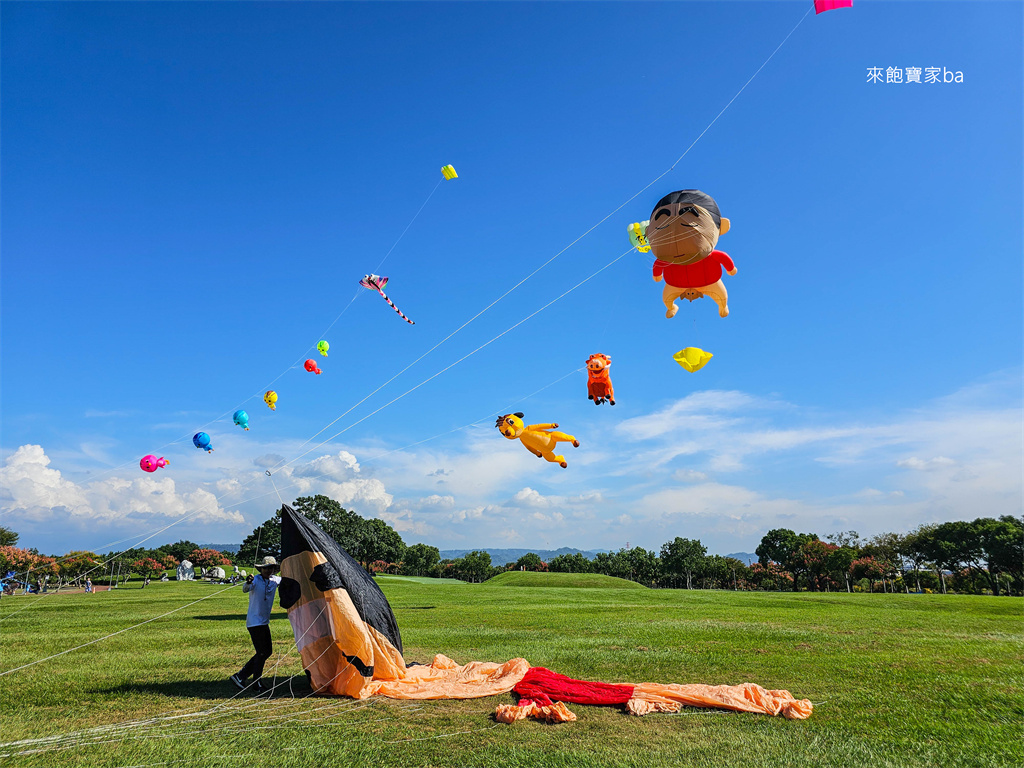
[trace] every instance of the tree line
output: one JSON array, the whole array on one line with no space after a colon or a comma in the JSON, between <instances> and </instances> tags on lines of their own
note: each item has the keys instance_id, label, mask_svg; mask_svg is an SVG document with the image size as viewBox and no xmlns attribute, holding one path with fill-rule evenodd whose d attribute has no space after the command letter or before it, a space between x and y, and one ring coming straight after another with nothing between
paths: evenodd
<instances>
[{"instance_id":1,"label":"tree line","mask_svg":"<svg viewBox=\"0 0 1024 768\"><path fill-rule=\"evenodd\" d=\"M630 580L654 588L875 592L925 592L1024 595L1024 518L1008 516L923 525L907 533L884 533L865 539L852 530L825 536L779 528L766 532L756 550L758 561L749 565L735 558L709 554L699 539L677 537L654 552L637 547L599 554L592 560L578 553L559 555L547 562L531 551L513 563L495 565L486 551L473 551L457 559L442 559L438 548L424 544L406 545L401 536L382 519L366 519L325 495L297 498L294 508L317 524L369 572L455 579L477 583L509 570L602 574ZM98 578L118 573L146 576L175 568L185 558L199 568L237 564L246 568L267 554L281 560L281 519L279 511L245 538L237 554L204 549L187 540L152 549L134 549L100 556L90 552L73 552L59 558L15 548L18 535L0 526L0 571L51 573L67 584L88 572L96 573L97 563L112 563Z\"/></svg>"},{"instance_id":2,"label":"tree line","mask_svg":"<svg viewBox=\"0 0 1024 768\"><path fill-rule=\"evenodd\" d=\"M591 560L580 553L560 555L545 563L536 553L528 553L515 562L495 567L488 553L475 550L456 560L441 560L438 549L421 544L409 547L403 561L387 564L385 571L409 575L453 578L478 583L504 571L515 570L602 574L634 581L653 588L875 592L935 592L1024 596L1024 519L1008 516L919 526L909 533L884 533L863 540L854 530L831 534L822 539L815 533L799 533L785 528L767 531L756 550L758 561L748 565L738 559L709 554L700 540L677 537L655 552L639 547L598 554Z\"/></svg>"},{"instance_id":3,"label":"tree line","mask_svg":"<svg viewBox=\"0 0 1024 768\"><path fill-rule=\"evenodd\" d=\"M57 589L71 585L81 586L87 577L97 584L117 584L135 576L143 578L156 576L175 569L182 561L187 560L197 568L232 567L234 555L230 552L203 548L194 542L184 540L154 548L136 548L100 554L90 551L72 551L62 555L44 555L34 548L28 549L16 547L19 535L11 529L0 527L0 576L14 572L8 581L20 584L47 584L47 588Z\"/></svg>"}]
</instances>

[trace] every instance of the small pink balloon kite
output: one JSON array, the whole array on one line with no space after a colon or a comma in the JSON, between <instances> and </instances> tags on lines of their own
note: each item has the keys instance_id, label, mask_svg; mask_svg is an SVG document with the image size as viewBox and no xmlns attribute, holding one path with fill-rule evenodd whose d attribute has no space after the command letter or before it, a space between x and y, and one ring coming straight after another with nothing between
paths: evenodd
<instances>
[{"instance_id":1,"label":"small pink balloon kite","mask_svg":"<svg viewBox=\"0 0 1024 768\"><path fill-rule=\"evenodd\" d=\"M305 370L309 372L314 373L318 375L322 373L315 360L311 359L307 359L304 364Z\"/></svg>"},{"instance_id":2,"label":"small pink balloon kite","mask_svg":"<svg viewBox=\"0 0 1024 768\"><path fill-rule=\"evenodd\" d=\"M153 455L145 455L140 461L140 465L143 470L150 473L154 472L159 468L168 466L169 462L163 457L158 458Z\"/></svg>"}]
</instances>

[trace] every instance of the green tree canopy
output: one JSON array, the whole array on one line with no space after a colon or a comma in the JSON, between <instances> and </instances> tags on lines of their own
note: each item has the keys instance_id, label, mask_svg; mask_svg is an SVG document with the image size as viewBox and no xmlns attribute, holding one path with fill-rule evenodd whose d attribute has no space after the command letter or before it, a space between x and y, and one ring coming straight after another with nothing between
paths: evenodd
<instances>
[{"instance_id":1,"label":"green tree canopy","mask_svg":"<svg viewBox=\"0 0 1024 768\"><path fill-rule=\"evenodd\" d=\"M484 551L472 551L454 562L454 569L461 579L475 583L484 581L492 575L493 570L490 554Z\"/></svg>"},{"instance_id":2,"label":"green tree canopy","mask_svg":"<svg viewBox=\"0 0 1024 768\"><path fill-rule=\"evenodd\" d=\"M538 554L530 552L518 558L509 570L541 571L547 569L547 564L543 562Z\"/></svg>"},{"instance_id":3,"label":"green tree canopy","mask_svg":"<svg viewBox=\"0 0 1024 768\"><path fill-rule=\"evenodd\" d=\"M419 543L407 547L402 562L402 573L406 575L435 577L439 575L440 552L438 548Z\"/></svg>"},{"instance_id":4,"label":"green tree canopy","mask_svg":"<svg viewBox=\"0 0 1024 768\"><path fill-rule=\"evenodd\" d=\"M161 546L156 551L162 554L169 554L175 557L179 562L188 558L189 555L200 547L197 543L186 540L181 540L174 543ZM139 557L149 556L149 550L139 550Z\"/></svg>"},{"instance_id":5,"label":"green tree canopy","mask_svg":"<svg viewBox=\"0 0 1024 768\"><path fill-rule=\"evenodd\" d=\"M4 526L0 526L0 546L8 546L13 547L16 545L20 535L11 529Z\"/></svg>"},{"instance_id":6,"label":"green tree canopy","mask_svg":"<svg viewBox=\"0 0 1024 768\"><path fill-rule=\"evenodd\" d=\"M797 592L799 585L799 579L806 571L799 553L800 548L809 541L818 540L818 535L809 533L798 534L788 529L773 529L768 531L755 551L758 556L760 565L767 565L771 562L778 563L793 576L792 590Z\"/></svg>"},{"instance_id":7,"label":"green tree canopy","mask_svg":"<svg viewBox=\"0 0 1024 768\"><path fill-rule=\"evenodd\" d=\"M407 547L399 534L383 520L376 518L362 521L360 534L361 538L358 546L359 560L365 565L378 560L393 563L401 562L405 554Z\"/></svg>"},{"instance_id":8,"label":"green tree canopy","mask_svg":"<svg viewBox=\"0 0 1024 768\"><path fill-rule=\"evenodd\" d=\"M699 573L703 566L707 551L706 547L698 540L677 537L672 541L664 544L661 549L661 564L663 573L670 578L677 584L685 579L687 589L692 588L692 578L694 573Z\"/></svg>"},{"instance_id":9,"label":"green tree canopy","mask_svg":"<svg viewBox=\"0 0 1024 768\"><path fill-rule=\"evenodd\" d=\"M234 559L240 568L247 569L252 568L257 561L267 556L273 556L279 563L281 559L281 522L280 509L273 517L265 521L244 539Z\"/></svg>"},{"instance_id":10,"label":"green tree canopy","mask_svg":"<svg viewBox=\"0 0 1024 768\"><path fill-rule=\"evenodd\" d=\"M587 558L581 553L566 554L559 555L551 559L548 563L548 570L552 572L569 573L591 573L594 569L594 565L592 561Z\"/></svg>"},{"instance_id":11,"label":"green tree canopy","mask_svg":"<svg viewBox=\"0 0 1024 768\"><path fill-rule=\"evenodd\" d=\"M376 518L366 520L355 512L344 508L340 503L329 497L320 494L309 497L299 497L293 504L294 509L316 524L352 556L365 567L378 560L394 563L401 562L405 554L406 546L400 535L384 521ZM263 523L244 540L234 560L242 567L250 566L258 560L269 555L281 561L281 515L279 509L273 517Z\"/></svg>"}]
</instances>

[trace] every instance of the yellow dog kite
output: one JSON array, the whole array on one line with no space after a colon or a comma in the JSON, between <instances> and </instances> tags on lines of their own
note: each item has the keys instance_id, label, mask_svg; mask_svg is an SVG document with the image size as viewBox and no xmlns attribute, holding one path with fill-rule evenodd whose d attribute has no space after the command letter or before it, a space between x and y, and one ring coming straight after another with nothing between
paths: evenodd
<instances>
[{"instance_id":1,"label":"yellow dog kite","mask_svg":"<svg viewBox=\"0 0 1024 768\"><path fill-rule=\"evenodd\" d=\"M513 414L507 414L496 419L496 426L503 435L510 440L519 439L528 450L535 455L543 458L550 462L557 463L563 468L568 467L563 455L556 455L554 451L558 442L571 442L574 447L579 447L579 443L574 436L558 431L550 431L558 428L558 423L525 425L523 421L524 413L518 412Z\"/></svg>"}]
</instances>

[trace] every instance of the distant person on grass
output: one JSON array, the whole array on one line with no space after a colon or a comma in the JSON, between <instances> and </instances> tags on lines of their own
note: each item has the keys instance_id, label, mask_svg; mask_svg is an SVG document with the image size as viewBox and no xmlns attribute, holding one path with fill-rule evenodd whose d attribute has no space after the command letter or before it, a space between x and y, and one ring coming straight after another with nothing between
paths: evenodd
<instances>
[{"instance_id":1,"label":"distant person on grass","mask_svg":"<svg viewBox=\"0 0 1024 768\"><path fill-rule=\"evenodd\" d=\"M265 662L272 654L272 641L269 626L269 622L275 594L281 581L280 576L275 575L279 568L275 558L268 556L255 566L259 575L249 575L241 589L250 594L246 624L254 646L255 653L241 670L229 679L240 688L245 689L247 679L252 676L256 691L262 693L265 689L262 684L261 680Z\"/></svg>"}]
</instances>

